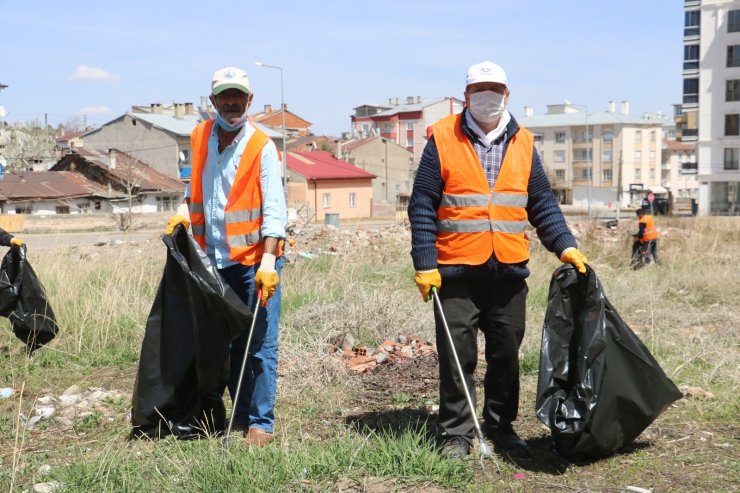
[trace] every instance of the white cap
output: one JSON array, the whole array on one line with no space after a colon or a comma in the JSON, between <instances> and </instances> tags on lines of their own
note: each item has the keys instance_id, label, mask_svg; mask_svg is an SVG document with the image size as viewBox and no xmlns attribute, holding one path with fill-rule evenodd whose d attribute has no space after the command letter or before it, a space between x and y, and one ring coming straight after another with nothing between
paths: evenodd
<instances>
[{"instance_id":1,"label":"white cap","mask_svg":"<svg viewBox=\"0 0 740 493\"><path fill-rule=\"evenodd\" d=\"M216 95L227 89L235 88L247 94L251 93L250 85L248 75L244 70L234 67L227 67L216 71L213 75L212 84L212 94Z\"/></svg>"},{"instance_id":2,"label":"white cap","mask_svg":"<svg viewBox=\"0 0 740 493\"><path fill-rule=\"evenodd\" d=\"M507 77L504 71L500 66L489 61L485 61L471 66L468 70L466 80L466 87L472 84L486 82L501 83L499 84L507 85Z\"/></svg>"}]
</instances>

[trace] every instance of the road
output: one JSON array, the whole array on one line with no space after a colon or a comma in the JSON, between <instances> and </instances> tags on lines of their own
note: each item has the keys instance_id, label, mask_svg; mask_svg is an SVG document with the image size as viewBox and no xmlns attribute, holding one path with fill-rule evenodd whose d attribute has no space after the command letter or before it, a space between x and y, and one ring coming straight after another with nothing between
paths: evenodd
<instances>
[{"instance_id":1,"label":"road","mask_svg":"<svg viewBox=\"0 0 740 493\"><path fill-rule=\"evenodd\" d=\"M34 234L30 233L16 235L23 240L31 251L50 250L72 246L93 245L101 243L115 242L116 240L125 242L149 240L157 240L161 234L161 230L139 230L131 232L111 231L77 232L53 233Z\"/></svg>"}]
</instances>

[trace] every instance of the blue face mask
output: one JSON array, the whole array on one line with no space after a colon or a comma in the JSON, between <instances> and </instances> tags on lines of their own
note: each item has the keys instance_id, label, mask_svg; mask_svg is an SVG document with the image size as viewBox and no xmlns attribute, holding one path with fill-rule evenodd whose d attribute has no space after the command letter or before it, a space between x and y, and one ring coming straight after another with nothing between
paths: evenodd
<instances>
[{"instance_id":1,"label":"blue face mask","mask_svg":"<svg viewBox=\"0 0 740 493\"><path fill-rule=\"evenodd\" d=\"M216 123L224 130L228 132L235 132L241 129L245 124L247 120L246 112L240 119L237 123L233 124L228 122L219 114L217 114Z\"/></svg>"}]
</instances>

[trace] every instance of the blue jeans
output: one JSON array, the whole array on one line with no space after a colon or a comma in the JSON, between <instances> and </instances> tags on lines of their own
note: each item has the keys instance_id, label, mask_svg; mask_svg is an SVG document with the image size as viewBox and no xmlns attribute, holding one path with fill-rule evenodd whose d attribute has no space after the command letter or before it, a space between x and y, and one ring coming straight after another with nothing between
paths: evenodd
<instances>
[{"instance_id":1,"label":"blue jeans","mask_svg":"<svg viewBox=\"0 0 740 493\"><path fill-rule=\"evenodd\" d=\"M235 423L256 427L268 432L273 432L277 379L278 353L278 332L281 303L281 288L279 283L275 293L269 300L266 307L260 307L256 315L257 319L249 349L249 353L238 401L233 410ZM248 266L237 264L218 270L225 280L247 306L253 309L256 302L256 296L254 286L254 278L259 265ZM230 344L230 378L228 384L228 390L233 401L244 355L245 348L249 334L249 327L245 327L242 333ZM285 261L284 256L276 259L276 269L280 277L282 267Z\"/></svg>"}]
</instances>

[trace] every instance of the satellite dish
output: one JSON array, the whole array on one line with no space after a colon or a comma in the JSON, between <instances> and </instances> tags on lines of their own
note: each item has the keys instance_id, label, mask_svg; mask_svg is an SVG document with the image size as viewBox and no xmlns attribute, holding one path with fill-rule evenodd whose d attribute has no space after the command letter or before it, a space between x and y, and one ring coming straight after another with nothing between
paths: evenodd
<instances>
[{"instance_id":1,"label":"satellite dish","mask_svg":"<svg viewBox=\"0 0 740 493\"><path fill-rule=\"evenodd\" d=\"M7 114L6 110L1 104L0 107L0 118L2 118L6 116Z\"/></svg>"},{"instance_id":2,"label":"satellite dish","mask_svg":"<svg viewBox=\"0 0 740 493\"><path fill-rule=\"evenodd\" d=\"M180 163L184 163L186 159L186 156L184 152L182 151L180 151L179 154L179 161Z\"/></svg>"}]
</instances>

